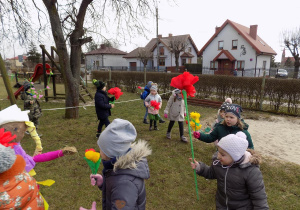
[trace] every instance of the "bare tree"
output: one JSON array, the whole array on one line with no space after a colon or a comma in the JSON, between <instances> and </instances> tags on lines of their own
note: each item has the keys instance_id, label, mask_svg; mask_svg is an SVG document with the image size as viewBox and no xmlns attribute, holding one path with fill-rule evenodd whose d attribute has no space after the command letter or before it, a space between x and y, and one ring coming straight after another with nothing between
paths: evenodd
<instances>
[{"instance_id":1,"label":"bare tree","mask_svg":"<svg viewBox=\"0 0 300 210\"><path fill-rule=\"evenodd\" d=\"M146 67L149 60L153 59L153 56L152 51L151 53L148 49L144 48L139 48L138 51L138 58L140 59L144 66L144 81L145 85L147 84L146 81Z\"/></svg>"},{"instance_id":2,"label":"bare tree","mask_svg":"<svg viewBox=\"0 0 300 210\"><path fill-rule=\"evenodd\" d=\"M293 78L296 79L298 78L299 68L300 64L299 57L300 39L300 28L299 28L292 31L288 31L283 33L284 43L285 47L287 47L294 58L295 59L294 66L294 71Z\"/></svg>"},{"instance_id":3,"label":"bare tree","mask_svg":"<svg viewBox=\"0 0 300 210\"><path fill-rule=\"evenodd\" d=\"M176 71L179 71L179 56L181 52L184 52L189 43L188 42L185 36L179 36L177 37L172 37L169 42L168 47L170 48L170 52L173 54L174 54L175 59Z\"/></svg>"},{"instance_id":4,"label":"bare tree","mask_svg":"<svg viewBox=\"0 0 300 210\"><path fill-rule=\"evenodd\" d=\"M40 2L35 0L27 1L4 0L0 2L0 22L2 29L0 36L8 39L11 37L7 32L13 35L13 38L18 39L23 43L30 39L31 41L35 37L40 40L39 36L46 32L40 33L48 29L49 25L42 22L46 20L50 23L52 35L55 43L59 58L59 63L65 87L66 95L66 107L78 107L79 103L80 67L81 55L81 47L92 40L91 33L101 37L101 30L111 27L111 22L117 23L116 32L124 36L124 42L127 38L123 34L127 34L130 36L134 34L141 34L146 29L143 24L144 17L152 13L157 0L146 1L142 0L117 1L113 0L98 1L88 0L67 0L63 1L55 0L42 0L47 12L40 6ZM65 118L79 118L79 108L73 108L71 109L66 109ZM38 29L35 30L36 21L33 21L30 14L32 8L36 9L38 16Z\"/></svg>"}]
</instances>

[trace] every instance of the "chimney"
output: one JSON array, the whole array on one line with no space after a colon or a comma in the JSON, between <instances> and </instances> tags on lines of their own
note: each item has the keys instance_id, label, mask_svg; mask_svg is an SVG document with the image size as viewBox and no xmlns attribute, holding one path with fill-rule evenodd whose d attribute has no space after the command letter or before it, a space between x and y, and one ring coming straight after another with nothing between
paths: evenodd
<instances>
[{"instance_id":1,"label":"chimney","mask_svg":"<svg viewBox=\"0 0 300 210\"><path fill-rule=\"evenodd\" d=\"M250 35L255 41L257 36L257 31L258 25L250 25Z\"/></svg>"},{"instance_id":2,"label":"chimney","mask_svg":"<svg viewBox=\"0 0 300 210\"><path fill-rule=\"evenodd\" d=\"M216 26L215 29L215 33L221 28Z\"/></svg>"},{"instance_id":3,"label":"chimney","mask_svg":"<svg viewBox=\"0 0 300 210\"><path fill-rule=\"evenodd\" d=\"M105 49L106 48L105 44L101 44L100 47L100 49Z\"/></svg>"},{"instance_id":4,"label":"chimney","mask_svg":"<svg viewBox=\"0 0 300 210\"><path fill-rule=\"evenodd\" d=\"M161 40L162 36L161 33L160 35L159 33L158 38L160 38Z\"/></svg>"},{"instance_id":5,"label":"chimney","mask_svg":"<svg viewBox=\"0 0 300 210\"><path fill-rule=\"evenodd\" d=\"M169 37L172 37L172 33L169 33Z\"/></svg>"}]
</instances>

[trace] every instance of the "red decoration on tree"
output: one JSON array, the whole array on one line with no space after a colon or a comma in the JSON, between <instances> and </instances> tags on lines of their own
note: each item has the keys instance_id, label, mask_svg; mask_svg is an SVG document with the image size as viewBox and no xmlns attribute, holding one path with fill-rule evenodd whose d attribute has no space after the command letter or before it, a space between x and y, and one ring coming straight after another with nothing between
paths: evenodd
<instances>
[{"instance_id":1,"label":"red decoration on tree","mask_svg":"<svg viewBox=\"0 0 300 210\"><path fill-rule=\"evenodd\" d=\"M121 89L117 87L113 88L112 88L109 90L108 91L109 94L114 95L114 96L116 100L120 98L119 97L124 93L120 91L122 90Z\"/></svg>"},{"instance_id":2,"label":"red decoration on tree","mask_svg":"<svg viewBox=\"0 0 300 210\"><path fill-rule=\"evenodd\" d=\"M11 147L12 149L14 145L17 145L17 143L9 143L9 142L16 138L16 135L14 135L12 136L10 131L5 132L4 128L1 128L0 131L0 144L1 144L6 147Z\"/></svg>"},{"instance_id":3,"label":"red decoration on tree","mask_svg":"<svg viewBox=\"0 0 300 210\"><path fill-rule=\"evenodd\" d=\"M160 103L154 100L153 99L150 103L150 107L151 105L154 109L155 110L159 110Z\"/></svg>"},{"instance_id":4,"label":"red decoration on tree","mask_svg":"<svg viewBox=\"0 0 300 210\"><path fill-rule=\"evenodd\" d=\"M195 88L193 85L199 80L198 76L194 76L188 72L184 72L184 73L176 77L174 77L172 78L170 86L177 88L181 90L185 90L187 92L187 96L189 96L194 97L196 92Z\"/></svg>"}]
</instances>

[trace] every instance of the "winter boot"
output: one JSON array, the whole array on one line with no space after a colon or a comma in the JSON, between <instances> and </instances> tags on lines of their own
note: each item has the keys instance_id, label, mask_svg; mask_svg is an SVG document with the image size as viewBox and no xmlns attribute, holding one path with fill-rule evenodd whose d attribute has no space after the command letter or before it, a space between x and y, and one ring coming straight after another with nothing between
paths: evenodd
<instances>
[{"instance_id":1,"label":"winter boot","mask_svg":"<svg viewBox=\"0 0 300 210\"><path fill-rule=\"evenodd\" d=\"M149 124L149 123L146 118L145 120L144 118L143 123L145 124Z\"/></svg>"},{"instance_id":2,"label":"winter boot","mask_svg":"<svg viewBox=\"0 0 300 210\"><path fill-rule=\"evenodd\" d=\"M166 135L167 138L170 139L171 139L171 133L169 132L167 132Z\"/></svg>"},{"instance_id":3,"label":"winter boot","mask_svg":"<svg viewBox=\"0 0 300 210\"><path fill-rule=\"evenodd\" d=\"M165 123L165 121L161 118L159 121L159 123Z\"/></svg>"},{"instance_id":4,"label":"winter boot","mask_svg":"<svg viewBox=\"0 0 300 210\"><path fill-rule=\"evenodd\" d=\"M152 128L153 120L150 120L150 124L149 131L152 131Z\"/></svg>"},{"instance_id":5,"label":"winter boot","mask_svg":"<svg viewBox=\"0 0 300 210\"><path fill-rule=\"evenodd\" d=\"M186 137L185 136L181 136L181 141L184 143L188 143L188 141Z\"/></svg>"},{"instance_id":6,"label":"winter boot","mask_svg":"<svg viewBox=\"0 0 300 210\"><path fill-rule=\"evenodd\" d=\"M155 119L154 124L154 130L159 130L157 126L157 121Z\"/></svg>"}]
</instances>

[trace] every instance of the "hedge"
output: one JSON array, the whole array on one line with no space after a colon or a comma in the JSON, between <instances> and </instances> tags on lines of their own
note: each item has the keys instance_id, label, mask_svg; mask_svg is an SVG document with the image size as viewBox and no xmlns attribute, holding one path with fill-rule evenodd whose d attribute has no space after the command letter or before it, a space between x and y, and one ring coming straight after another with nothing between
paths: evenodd
<instances>
[{"instance_id":1,"label":"hedge","mask_svg":"<svg viewBox=\"0 0 300 210\"><path fill-rule=\"evenodd\" d=\"M198 74L199 81L194 85L197 91L196 98L207 99L218 101L224 101L226 97L231 97L234 103L240 104L242 107L255 110L259 110L262 90L262 77L238 77L219 75L206 75ZM300 80L290 79L284 79L266 78L265 82L265 86L263 94L263 103L262 110L278 113L282 113L294 115L299 115L300 93ZM118 86L124 88L129 92L137 92L137 86L145 86L144 81L144 72L130 72L112 71L111 75L113 86ZM179 75L178 73L169 73L149 72L147 75L147 81L152 81L158 83L160 93L166 93L174 89L169 85L172 78ZM92 79L98 79L103 81L107 81L109 77L109 73L104 71L92 71ZM170 95L164 95L166 99Z\"/></svg>"}]
</instances>

